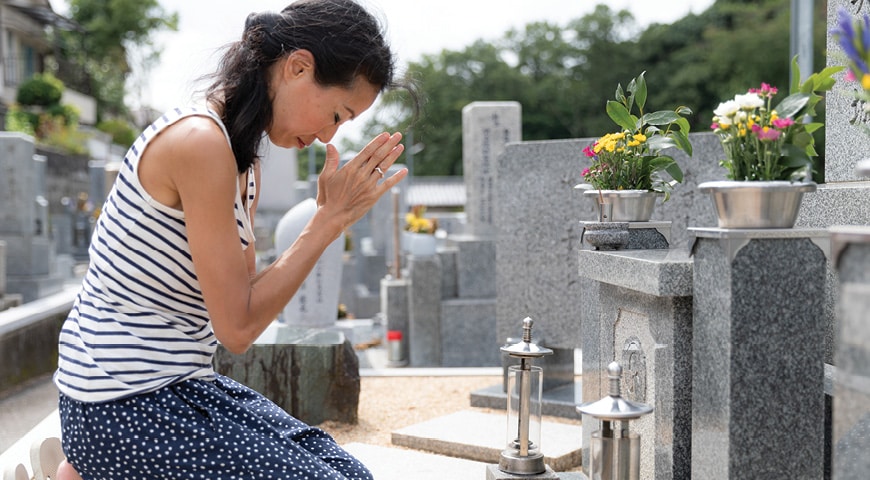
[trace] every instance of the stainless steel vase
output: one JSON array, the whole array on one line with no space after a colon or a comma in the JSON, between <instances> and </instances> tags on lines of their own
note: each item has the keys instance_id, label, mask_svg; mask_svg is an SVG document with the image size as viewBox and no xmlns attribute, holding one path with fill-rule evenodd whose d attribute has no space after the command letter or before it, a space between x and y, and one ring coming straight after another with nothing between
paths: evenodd
<instances>
[{"instance_id":1,"label":"stainless steel vase","mask_svg":"<svg viewBox=\"0 0 870 480\"><path fill-rule=\"evenodd\" d=\"M698 187L701 192L710 194L716 210L719 228L744 229L792 228L797 218L804 193L816 191L817 186L814 182L803 183L784 181L714 181L701 183Z\"/></svg>"}]
</instances>

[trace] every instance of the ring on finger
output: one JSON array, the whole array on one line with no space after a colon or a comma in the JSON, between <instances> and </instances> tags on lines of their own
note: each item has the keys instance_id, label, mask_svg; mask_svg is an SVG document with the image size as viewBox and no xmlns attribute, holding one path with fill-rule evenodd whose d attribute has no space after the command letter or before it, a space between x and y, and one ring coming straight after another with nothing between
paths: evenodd
<instances>
[{"instance_id":1,"label":"ring on finger","mask_svg":"<svg viewBox=\"0 0 870 480\"><path fill-rule=\"evenodd\" d=\"M385 178L385 174L383 170L378 166L379 167L375 167L375 171L379 174L381 178Z\"/></svg>"}]
</instances>

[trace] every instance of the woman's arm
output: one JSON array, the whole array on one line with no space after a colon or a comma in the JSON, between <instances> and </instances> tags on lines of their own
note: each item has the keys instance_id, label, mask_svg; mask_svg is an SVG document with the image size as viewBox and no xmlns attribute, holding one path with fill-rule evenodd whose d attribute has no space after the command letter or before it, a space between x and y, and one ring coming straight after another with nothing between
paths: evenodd
<instances>
[{"instance_id":1,"label":"woman's arm","mask_svg":"<svg viewBox=\"0 0 870 480\"><path fill-rule=\"evenodd\" d=\"M177 194L178 202L185 213L188 237L195 269L216 336L225 347L235 353L243 353L276 317L296 292L329 244L370 209L378 199L406 175L405 169L379 183L381 176L373 170L378 166L384 170L394 163L402 151L401 135L379 135L354 159L338 170L339 154L333 146L327 145L327 160L318 182L318 210L297 239L274 263L252 278L248 259L240 246L233 210L238 175L232 153L219 127L207 119L193 117L167 129L149 148L149 161L158 158L166 170L161 183Z\"/></svg>"}]
</instances>

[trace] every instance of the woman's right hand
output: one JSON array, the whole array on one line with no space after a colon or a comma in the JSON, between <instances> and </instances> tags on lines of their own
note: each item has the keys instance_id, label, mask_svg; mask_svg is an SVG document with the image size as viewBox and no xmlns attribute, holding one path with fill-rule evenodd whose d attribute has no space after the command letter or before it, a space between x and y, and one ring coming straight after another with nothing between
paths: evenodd
<instances>
[{"instance_id":1,"label":"woman's right hand","mask_svg":"<svg viewBox=\"0 0 870 480\"><path fill-rule=\"evenodd\" d=\"M404 150L401 133L382 133L376 137L353 159L339 169L339 153L331 143L326 146L326 162L318 180L317 205L330 220L338 223L338 235L368 212L383 194L390 190L407 175L407 169L402 169L386 179L383 174L393 165Z\"/></svg>"}]
</instances>

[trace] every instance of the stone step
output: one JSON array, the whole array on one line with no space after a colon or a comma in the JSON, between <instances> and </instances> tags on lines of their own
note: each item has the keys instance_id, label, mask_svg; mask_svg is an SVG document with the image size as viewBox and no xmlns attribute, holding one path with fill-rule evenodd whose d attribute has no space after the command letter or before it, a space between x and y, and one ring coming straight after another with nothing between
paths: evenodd
<instances>
[{"instance_id":1,"label":"stone step","mask_svg":"<svg viewBox=\"0 0 870 480\"><path fill-rule=\"evenodd\" d=\"M439 454L497 465L502 450L506 447L507 418L505 413L489 413L469 410L454 413L417 424L392 432L392 444ZM556 471L567 471L581 464L582 431L579 420L574 424L555 423L545 420L541 426L541 449L545 459L545 463Z\"/></svg>"},{"instance_id":2,"label":"stone step","mask_svg":"<svg viewBox=\"0 0 870 480\"><path fill-rule=\"evenodd\" d=\"M572 383L542 391L542 414L546 416L553 416L568 419L575 419L579 422L580 416L576 411L576 406L582 403L582 381L578 378ZM507 396L501 383L490 387L483 388L472 392L470 398L471 407L506 410Z\"/></svg>"},{"instance_id":3,"label":"stone step","mask_svg":"<svg viewBox=\"0 0 870 480\"><path fill-rule=\"evenodd\" d=\"M482 480L487 478L487 469L495 468L493 464L423 452L358 443L351 443L342 447L368 467L377 480ZM578 472L557 473L559 480L585 480L585 476Z\"/></svg>"}]
</instances>

